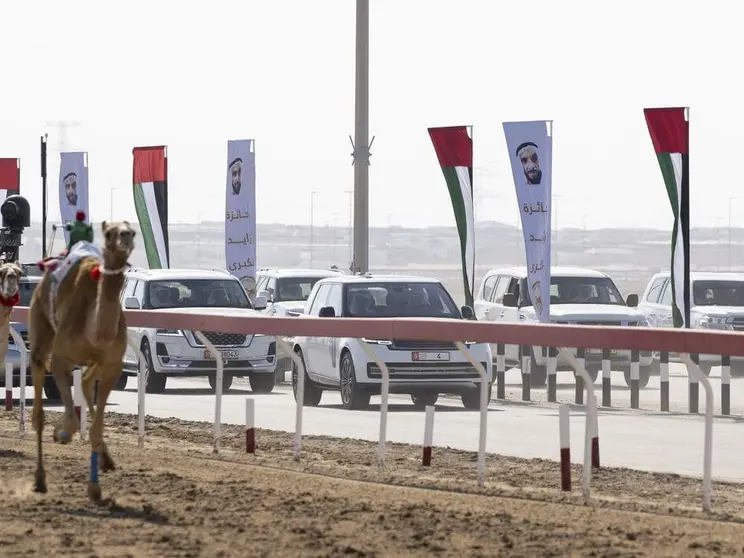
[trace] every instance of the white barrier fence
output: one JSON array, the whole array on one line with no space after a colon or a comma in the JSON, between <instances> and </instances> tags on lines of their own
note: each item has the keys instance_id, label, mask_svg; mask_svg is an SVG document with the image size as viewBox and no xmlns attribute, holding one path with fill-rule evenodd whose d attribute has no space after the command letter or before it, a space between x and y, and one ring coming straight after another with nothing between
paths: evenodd
<instances>
[{"instance_id":1,"label":"white barrier fence","mask_svg":"<svg viewBox=\"0 0 744 558\"><path fill-rule=\"evenodd\" d=\"M638 350L656 350L679 353L689 373L702 382L706 393L706 416L704 452L703 509L710 512L711 501L713 398L712 388L697 364L689 357L690 353L744 356L744 335L735 332L651 329L596 326L573 326L558 324L505 324L443 319L376 319L254 316L237 310L218 308L198 314L173 310L124 310L128 326L192 330L213 356L220 354L202 331L218 331L228 333L258 333L277 336L277 342L293 361L298 371L294 458L300 459L305 368L302 360L281 337L312 336L382 339L433 340L454 342L483 379L487 379L486 371L472 357L462 341L532 345L558 348L584 380L587 392L585 455L582 482L584 497L589 498L591 471L592 431L596 431L596 401L593 385L586 370L565 347L586 346L596 348L628 348ZM384 467L390 371L363 340L365 351L380 368L382 375L379 440L377 454L378 466ZM488 384L481 381L480 427L478 453L478 485L483 486L485 479L485 455L488 399L487 394ZM130 345L139 356L138 403L139 446L143 447L145 438L145 386L147 370L144 357L139 348L130 341ZM223 370L222 360L216 357L215 415L213 437L215 454L219 451ZM21 336L11 327L11 333L21 351L21 397L20 430L25 431L25 394L27 351ZM28 307L15 307L11 319L15 322L27 323Z\"/></svg>"}]
</instances>

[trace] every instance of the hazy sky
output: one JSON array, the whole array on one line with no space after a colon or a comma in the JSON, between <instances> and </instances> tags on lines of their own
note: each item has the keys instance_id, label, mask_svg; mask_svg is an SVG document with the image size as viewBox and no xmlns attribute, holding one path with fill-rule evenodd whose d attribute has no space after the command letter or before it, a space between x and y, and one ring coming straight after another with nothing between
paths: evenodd
<instances>
[{"instance_id":1,"label":"hazy sky","mask_svg":"<svg viewBox=\"0 0 744 558\"><path fill-rule=\"evenodd\" d=\"M743 7L733 0L596 2L579 0L515 2L484 0L370 0L370 131L375 135L370 170L370 222L377 225L455 224L448 195L426 128L438 125L474 124L476 219L517 223L518 213L502 126L504 120L554 119L554 191L558 225L563 226L651 226L670 229L672 215L641 109L651 106L691 106L691 218L693 226L727 226L730 197L739 195L743 180L735 171L743 148L744 113L738 108L744 97L740 68L744 47L740 25ZM0 87L0 157L22 157L22 191L32 202L35 221L41 218L38 137L47 130L51 149L58 147L59 131L45 125L51 121L76 121L80 125L69 129L68 148L89 151L92 218L108 218L113 196L115 218L135 219L131 182L132 146L162 144L168 145L171 222L223 219L227 139L256 139L258 222L310 222L310 192L316 190L315 224L348 223L349 197L343 192L353 187L349 138L354 130L354 0L216 0L212 2L4 0L0 25L3 77ZM57 186L58 153L50 152L50 210L52 217L59 216ZM735 225L744 223L744 194L730 205Z\"/></svg>"}]
</instances>

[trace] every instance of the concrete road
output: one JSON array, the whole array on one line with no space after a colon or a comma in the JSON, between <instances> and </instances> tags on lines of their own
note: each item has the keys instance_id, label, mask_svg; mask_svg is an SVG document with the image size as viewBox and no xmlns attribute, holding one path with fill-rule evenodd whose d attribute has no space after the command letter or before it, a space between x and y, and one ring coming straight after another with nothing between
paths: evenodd
<instances>
[{"instance_id":1,"label":"concrete road","mask_svg":"<svg viewBox=\"0 0 744 558\"><path fill-rule=\"evenodd\" d=\"M687 381L680 366L673 366L670 393L672 413L658 413L658 377L641 394L641 411L628 410L628 391L622 384L622 375L618 374L613 391L613 403L619 408L601 409L599 419L601 460L604 465L698 476L702 474L704 421L702 415L686 415L687 403ZM520 403L521 391L518 384L508 390L515 401L492 402L489 409L487 451L518 457L537 457L557 460L559 456L557 407L546 403ZM305 408L303 433L377 440L379 428L379 396L372 399L372 407L367 411L343 411L338 393L325 391L319 408ZM251 394L246 382L236 381L234 388L223 396L222 422L230 424L244 424L246 397L253 397L256 405L256 427L294 432L295 403L289 385L278 386L271 394ZM166 394L146 396L146 413L150 415L210 422L214 420L214 398L205 379L169 379ZM437 405L433 445L477 451L479 413L464 410L458 398L441 397ZM729 418L716 417L714 426L713 473L716 478L744 481L738 439L744 432L740 417ZM419 444L423 441L424 413L414 410L407 396L391 395L388 425L388 441ZM583 462L584 407L573 407L571 413L572 461ZM109 410L137 414L136 382L130 378L127 390L111 394ZM732 382L732 411L739 414L744 407L744 381L735 378ZM573 397L573 385L564 382L572 377L568 373L559 375L559 400L570 402ZM534 390L535 400L544 401L545 390ZM519 371L508 373L508 382L519 381ZM715 368L711 378L717 390L720 381Z\"/></svg>"}]
</instances>

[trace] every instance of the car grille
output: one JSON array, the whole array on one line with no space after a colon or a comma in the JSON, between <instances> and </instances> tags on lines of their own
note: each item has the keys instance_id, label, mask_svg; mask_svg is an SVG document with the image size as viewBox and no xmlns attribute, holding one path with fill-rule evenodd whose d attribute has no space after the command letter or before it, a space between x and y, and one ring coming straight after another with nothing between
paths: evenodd
<instances>
[{"instance_id":1,"label":"car grille","mask_svg":"<svg viewBox=\"0 0 744 558\"><path fill-rule=\"evenodd\" d=\"M241 334L217 332L203 332L205 337L215 346L230 346L241 345L246 342L247 334ZM201 346L199 340L195 338L197 346Z\"/></svg>"},{"instance_id":2,"label":"car grille","mask_svg":"<svg viewBox=\"0 0 744 558\"><path fill-rule=\"evenodd\" d=\"M476 380L480 378L477 370L469 363L387 363L389 373L391 381L400 380L427 380L472 379ZM380 368L376 363L367 363L367 374L370 379L380 379L382 375ZM486 363L482 362L483 367L486 368Z\"/></svg>"},{"instance_id":3,"label":"car grille","mask_svg":"<svg viewBox=\"0 0 744 558\"><path fill-rule=\"evenodd\" d=\"M614 326L619 327L623 325L623 322L619 321L588 321L580 320L575 322L577 326L578 325L585 325L608 326ZM636 321L630 321L625 325L632 327L637 326L638 322Z\"/></svg>"},{"instance_id":4,"label":"car grille","mask_svg":"<svg viewBox=\"0 0 744 558\"><path fill-rule=\"evenodd\" d=\"M421 350L437 352L446 351L457 350L457 346L453 343L437 341L413 340L394 340L389 348L392 350Z\"/></svg>"}]
</instances>

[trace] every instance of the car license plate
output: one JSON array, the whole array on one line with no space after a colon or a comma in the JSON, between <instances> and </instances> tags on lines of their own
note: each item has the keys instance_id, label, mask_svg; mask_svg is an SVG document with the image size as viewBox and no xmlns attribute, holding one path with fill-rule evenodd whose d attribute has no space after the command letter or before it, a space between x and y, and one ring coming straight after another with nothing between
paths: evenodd
<instances>
[{"instance_id":1,"label":"car license plate","mask_svg":"<svg viewBox=\"0 0 744 558\"><path fill-rule=\"evenodd\" d=\"M412 352L411 357L412 361L450 361L450 352Z\"/></svg>"},{"instance_id":2,"label":"car license plate","mask_svg":"<svg viewBox=\"0 0 744 558\"><path fill-rule=\"evenodd\" d=\"M238 350L226 350L224 351L220 351L223 360L233 360L238 358ZM204 359L207 360L214 358L209 350L204 350Z\"/></svg>"},{"instance_id":3,"label":"car license plate","mask_svg":"<svg viewBox=\"0 0 744 558\"><path fill-rule=\"evenodd\" d=\"M601 349L587 349L586 352L588 354L595 355L599 355L601 356L603 354L603 350ZM617 349L610 349L610 355L613 356L617 355Z\"/></svg>"}]
</instances>

